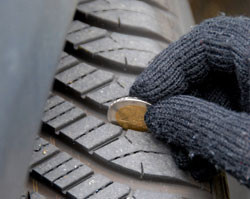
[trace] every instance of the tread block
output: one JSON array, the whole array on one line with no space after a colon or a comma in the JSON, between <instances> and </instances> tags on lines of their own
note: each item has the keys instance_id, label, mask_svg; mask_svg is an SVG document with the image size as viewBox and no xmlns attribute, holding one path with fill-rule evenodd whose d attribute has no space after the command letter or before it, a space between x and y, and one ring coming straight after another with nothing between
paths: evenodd
<instances>
[{"instance_id":1,"label":"tread block","mask_svg":"<svg viewBox=\"0 0 250 199\"><path fill-rule=\"evenodd\" d=\"M57 74L55 78L60 81L66 84L71 84L75 81L82 77L83 77L92 72L96 70L95 68L89 65L84 63L81 63L61 73Z\"/></svg>"},{"instance_id":2,"label":"tread block","mask_svg":"<svg viewBox=\"0 0 250 199\"><path fill-rule=\"evenodd\" d=\"M112 37L112 40L118 43L119 43L120 47L126 48L129 49L134 49L140 51L145 51L150 52L154 54L157 54L165 48L167 47L167 45L162 43L163 42L158 42L154 40L137 36L127 35L117 33L113 32L110 36L111 39Z\"/></svg>"},{"instance_id":3,"label":"tread block","mask_svg":"<svg viewBox=\"0 0 250 199\"><path fill-rule=\"evenodd\" d=\"M131 78L123 76L119 76L121 77L118 77L117 82L119 85L125 89L129 90L133 83L134 83L135 79L136 78Z\"/></svg>"},{"instance_id":4,"label":"tread block","mask_svg":"<svg viewBox=\"0 0 250 199\"><path fill-rule=\"evenodd\" d=\"M39 175L43 175L49 171L55 168L59 165L66 161L67 161L72 158L68 154L64 152L62 152L51 158L47 161L39 165L34 168L33 167L33 171L38 173Z\"/></svg>"},{"instance_id":5,"label":"tread block","mask_svg":"<svg viewBox=\"0 0 250 199\"><path fill-rule=\"evenodd\" d=\"M154 54L158 54L159 52L160 51L167 47L167 45L153 40L152 39L144 38L137 36L126 35L112 32L108 37L98 39L93 41L86 44L81 45L81 47L91 52L96 54L97 53L104 52L113 51L116 49L129 49L138 51L147 52Z\"/></svg>"},{"instance_id":6,"label":"tread block","mask_svg":"<svg viewBox=\"0 0 250 199\"><path fill-rule=\"evenodd\" d=\"M81 47L83 49L88 50L88 52L90 52L94 54L107 51L111 51L113 49L117 49L121 48L121 45L110 36L109 37L101 38L97 40L90 42L86 44L82 44Z\"/></svg>"},{"instance_id":7,"label":"tread block","mask_svg":"<svg viewBox=\"0 0 250 199\"><path fill-rule=\"evenodd\" d=\"M67 112L48 122L47 123L48 125L54 129L54 131L58 131L59 129L75 120L84 116L86 114L79 108L73 107L75 108L71 109Z\"/></svg>"},{"instance_id":8,"label":"tread block","mask_svg":"<svg viewBox=\"0 0 250 199\"><path fill-rule=\"evenodd\" d=\"M171 0L170 1L168 0L141 0L143 1L149 4L149 5L156 6L163 9L167 11L170 10L171 12L172 8L171 10L172 6L173 8Z\"/></svg>"},{"instance_id":9,"label":"tread block","mask_svg":"<svg viewBox=\"0 0 250 199\"><path fill-rule=\"evenodd\" d=\"M71 87L75 90L81 94L84 94L89 91L100 86L109 82L112 81L113 77L113 75L112 73L100 70L98 70L76 81L71 84L70 83L70 88Z\"/></svg>"},{"instance_id":10,"label":"tread block","mask_svg":"<svg viewBox=\"0 0 250 199\"><path fill-rule=\"evenodd\" d=\"M109 37L102 38L85 44L80 45L81 48L89 52L94 56L98 55L106 59L123 64L124 65L129 65L144 68L146 67L148 62L154 57L162 50L167 46L150 39L134 36L130 36L117 33L111 33Z\"/></svg>"},{"instance_id":11,"label":"tread block","mask_svg":"<svg viewBox=\"0 0 250 199\"><path fill-rule=\"evenodd\" d=\"M64 101L64 99L58 96L53 96L49 98L48 99L45 106L45 110L44 110L45 112L48 111L48 110L53 108L59 104L63 103Z\"/></svg>"},{"instance_id":12,"label":"tread block","mask_svg":"<svg viewBox=\"0 0 250 199\"><path fill-rule=\"evenodd\" d=\"M162 36L169 40L175 40L178 35L176 32L178 33L177 19L172 14L152 6L146 3L141 1L127 0L119 0L121 1L113 0L109 0L105 1L99 0L82 4L78 6L78 11L86 15L94 17L96 21L102 22L108 24L116 24L117 27L122 27L126 26L134 29L144 31L147 33L149 32L155 35ZM173 29L176 31L169 31Z\"/></svg>"},{"instance_id":13,"label":"tread block","mask_svg":"<svg viewBox=\"0 0 250 199\"><path fill-rule=\"evenodd\" d=\"M66 101L60 97L57 96L53 96L48 100L47 104L47 108L44 114L44 116L42 120L43 122L46 126L46 128L49 127L51 131L56 132L57 132L62 128L67 125L68 125L76 120L77 120L86 115L84 111L77 107L76 107L71 103Z\"/></svg>"},{"instance_id":14,"label":"tread block","mask_svg":"<svg viewBox=\"0 0 250 199\"><path fill-rule=\"evenodd\" d=\"M129 194L130 190L131 189L127 186L122 184L116 183L114 183L110 185L96 194L89 198L92 199L115 199L122 198Z\"/></svg>"},{"instance_id":15,"label":"tread block","mask_svg":"<svg viewBox=\"0 0 250 199\"><path fill-rule=\"evenodd\" d=\"M198 183L193 180L192 177L184 172L177 168L175 163L170 155L162 154L152 153L138 152L140 153L131 154L113 161L114 162L119 165L129 169L137 171L137 172L149 175L156 175L164 177L171 177L171 178L191 183L198 184Z\"/></svg>"},{"instance_id":16,"label":"tread block","mask_svg":"<svg viewBox=\"0 0 250 199\"><path fill-rule=\"evenodd\" d=\"M63 58L62 56L57 67L57 73L67 69L79 63L79 62L76 58L72 56L67 54L68 53L64 53Z\"/></svg>"},{"instance_id":17,"label":"tread block","mask_svg":"<svg viewBox=\"0 0 250 199\"><path fill-rule=\"evenodd\" d=\"M61 133L65 136L70 138L70 139L74 140L80 136L81 136L84 134L85 134L92 129L93 129L102 124L104 123L100 120L92 116L88 116L86 117L85 117L64 128L60 130L60 134Z\"/></svg>"},{"instance_id":18,"label":"tread block","mask_svg":"<svg viewBox=\"0 0 250 199\"><path fill-rule=\"evenodd\" d=\"M82 165L84 166L80 166L78 169L74 170L68 174L59 179L54 182L57 187L61 190L67 189L66 188L84 178L85 178L93 173L93 172L89 167Z\"/></svg>"},{"instance_id":19,"label":"tread block","mask_svg":"<svg viewBox=\"0 0 250 199\"><path fill-rule=\"evenodd\" d=\"M171 154L170 150L165 146L167 145L157 139L151 134L132 130L127 130L126 135L126 137L133 143L131 143L136 149L137 150L149 151L156 152L160 153Z\"/></svg>"},{"instance_id":20,"label":"tread block","mask_svg":"<svg viewBox=\"0 0 250 199\"><path fill-rule=\"evenodd\" d=\"M77 92L80 95L84 94L89 91L101 86L113 80L114 76L112 73L105 71L101 70L97 70L97 69L87 64L83 63L80 64L61 73L60 73L56 76L56 80L57 80L61 82L65 85Z\"/></svg>"},{"instance_id":21,"label":"tread block","mask_svg":"<svg viewBox=\"0 0 250 199\"><path fill-rule=\"evenodd\" d=\"M125 136L126 137L121 137L117 140L113 142L112 142L105 146L95 151L95 155L96 154L104 158L104 159L111 160L115 159L115 158L124 156L128 154L134 153L139 151L150 152L159 153L170 154L170 152L168 148L161 142L152 137L152 135L147 133L139 132L131 130L128 130Z\"/></svg>"},{"instance_id":22,"label":"tread block","mask_svg":"<svg viewBox=\"0 0 250 199\"><path fill-rule=\"evenodd\" d=\"M99 192L101 188L102 189L103 189L113 182L101 175L94 175L94 176L79 184L67 191L67 196L71 198L78 199L85 198L89 196L93 195Z\"/></svg>"},{"instance_id":23,"label":"tread block","mask_svg":"<svg viewBox=\"0 0 250 199\"><path fill-rule=\"evenodd\" d=\"M99 104L101 104L107 107L107 106L115 100L122 97L128 96L129 92L127 88L122 87L118 82L112 82L111 84L104 87L100 89L86 95L88 98Z\"/></svg>"},{"instance_id":24,"label":"tread block","mask_svg":"<svg viewBox=\"0 0 250 199\"><path fill-rule=\"evenodd\" d=\"M122 128L119 127L111 124L104 124L104 125L92 131L76 140L77 144L78 143L88 150L90 150L104 143L109 141L111 139L120 135L122 131Z\"/></svg>"},{"instance_id":25,"label":"tread block","mask_svg":"<svg viewBox=\"0 0 250 199\"><path fill-rule=\"evenodd\" d=\"M68 173L76 169L80 166L82 166L82 163L78 160L74 159L70 159L70 160L56 168L44 175L45 178L51 182L53 182L58 179L64 176Z\"/></svg>"},{"instance_id":26,"label":"tread block","mask_svg":"<svg viewBox=\"0 0 250 199\"><path fill-rule=\"evenodd\" d=\"M43 118L43 122L47 122L54 119L55 118L60 115L64 113L73 108L73 104L70 103L65 101L64 102L58 105L46 112L45 113L44 117Z\"/></svg>"},{"instance_id":27,"label":"tread block","mask_svg":"<svg viewBox=\"0 0 250 199\"><path fill-rule=\"evenodd\" d=\"M148 65L149 61L153 59L155 56L156 55L149 52L138 52L137 50L125 49L117 49L115 50L106 52L102 52L98 53L98 54L115 62L121 62L121 63L139 67L144 68Z\"/></svg>"},{"instance_id":28,"label":"tread block","mask_svg":"<svg viewBox=\"0 0 250 199\"><path fill-rule=\"evenodd\" d=\"M133 195L134 199L183 199L183 197L176 195L172 194L174 195L168 193L154 192L142 190L136 190Z\"/></svg>"},{"instance_id":29,"label":"tread block","mask_svg":"<svg viewBox=\"0 0 250 199\"><path fill-rule=\"evenodd\" d=\"M77 20L75 20L71 22L70 27L68 33L68 34L79 31L86 28L91 27L89 25L81 22Z\"/></svg>"},{"instance_id":30,"label":"tread block","mask_svg":"<svg viewBox=\"0 0 250 199\"><path fill-rule=\"evenodd\" d=\"M132 153L136 151L135 147L124 137L119 138L119 139L112 142L107 145L104 146L99 149L97 149L94 153L99 156L107 160L111 160L117 157L122 156L125 154L127 154Z\"/></svg>"},{"instance_id":31,"label":"tread block","mask_svg":"<svg viewBox=\"0 0 250 199\"><path fill-rule=\"evenodd\" d=\"M60 152L58 151L58 154L53 156L49 159L43 162L32 169L32 173L35 174L42 179L46 179L50 184L51 186L55 186L58 189L64 194L65 194L63 191L70 186L74 186L74 184L76 184L81 180L91 175L94 172L88 166L84 165L78 160L74 158L68 154L64 152ZM47 145L45 146L53 146L46 141L40 138L41 139L36 139L42 143ZM57 147L53 147L57 150Z\"/></svg>"},{"instance_id":32,"label":"tread block","mask_svg":"<svg viewBox=\"0 0 250 199\"><path fill-rule=\"evenodd\" d=\"M170 177L178 179L182 181L190 182L195 183L193 179L182 171L176 167L174 160L172 158L170 150L161 142L157 139L153 138L151 134L144 133L131 130L128 130L125 136L120 137L119 139L112 142L96 150L94 154L102 158L115 163L121 166L132 170L147 175L156 175L164 177ZM143 165L143 171L141 170Z\"/></svg>"},{"instance_id":33,"label":"tread block","mask_svg":"<svg viewBox=\"0 0 250 199\"><path fill-rule=\"evenodd\" d=\"M41 138L37 138L34 145L34 149L31 160L30 165L33 165L57 153L59 153L59 149L54 146L48 143L48 142Z\"/></svg>"},{"instance_id":34,"label":"tread block","mask_svg":"<svg viewBox=\"0 0 250 199\"><path fill-rule=\"evenodd\" d=\"M107 35L107 31L106 30L95 27L88 27L86 28L81 30L68 34L66 38L68 42L69 42L75 46L76 47L80 45L81 44L87 43L93 40L95 40L99 38L104 37Z\"/></svg>"}]
</instances>

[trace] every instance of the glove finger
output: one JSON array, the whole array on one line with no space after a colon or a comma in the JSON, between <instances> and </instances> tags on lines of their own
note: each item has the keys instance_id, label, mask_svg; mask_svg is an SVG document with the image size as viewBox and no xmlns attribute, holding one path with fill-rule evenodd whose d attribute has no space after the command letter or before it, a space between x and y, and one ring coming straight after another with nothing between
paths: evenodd
<instances>
[{"instance_id":1,"label":"glove finger","mask_svg":"<svg viewBox=\"0 0 250 199\"><path fill-rule=\"evenodd\" d=\"M250 155L249 151L250 147L250 115L245 113L240 113L229 110L215 104L190 96L179 95L181 96L175 96L151 106L145 116L145 121L148 127L153 134L169 142L183 147L188 151L192 151L195 155L199 155L211 163L216 165L221 169L225 170L237 178L243 183L250 187L249 175L250 161Z\"/></svg>"},{"instance_id":2,"label":"glove finger","mask_svg":"<svg viewBox=\"0 0 250 199\"><path fill-rule=\"evenodd\" d=\"M164 50L158 55L154 59L149 65L136 79L136 80L130 89L130 96L134 96L147 101L153 104L154 103L166 97L184 93L188 88L188 83L185 77L185 73L182 67L184 62L188 62L190 68L196 65L198 67L203 69L198 73L206 73L207 68L205 65L205 54L202 46L199 41L201 40L202 36L199 31L193 31L188 34L184 36L179 40L175 42L170 44L169 47ZM196 53L197 59L189 59L189 62L187 58L194 57ZM204 67L199 67L201 65ZM192 49L196 49L195 51Z\"/></svg>"},{"instance_id":3,"label":"glove finger","mask_svg":"<svg viewBox=\"0 0 250 199\"><path fill-rule=\"evenodd\" d=\"M235 18L223 16L207 20L197 26L189 33L185 35L175 42L170 44L168 48L164 50L151 62L146 70L139 75L130 90L130 95L143 99L153 104L167 97L185 93L190 86L200 84L207 76L212 71L216 71L223 72L228 75L229 74L236 73L237 78L240 88L238 88L242 93L242 106L247 105L246 99L249 99L249 91L250 85L247 84L249 73L248 68L249 62L248 58L249 54L249 37L250 19L242 17Z\"/></svg>"}]
</instances>

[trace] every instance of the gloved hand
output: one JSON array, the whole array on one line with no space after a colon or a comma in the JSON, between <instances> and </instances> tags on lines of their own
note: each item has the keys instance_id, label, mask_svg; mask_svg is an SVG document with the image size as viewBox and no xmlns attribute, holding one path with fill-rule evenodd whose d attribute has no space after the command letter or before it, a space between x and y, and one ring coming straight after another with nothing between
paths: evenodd
<instances>
[{"instance_id":1,"label":"gloved hand","mask_svg":"<svg viewBox=\"0 0 250 199\"><path fill-rule=\"evenodd\" d=\"M130 90L130 95L134 96L152 103L145 116L145 121L148 127L153 134L174 146L173 148L175 158L177 163L181 168L190 170L192 175L197 179L206 180L208 176L212 175L217 172L213 165L228 172L236 178L243 184L250 187L250 19L245 17L239 17L235 18L229 17L222 16L207 20L192 29L190 33L186 34L177 41L169 45L169 47L161 52L137 78Z\"/></svg>"}]
</instances>

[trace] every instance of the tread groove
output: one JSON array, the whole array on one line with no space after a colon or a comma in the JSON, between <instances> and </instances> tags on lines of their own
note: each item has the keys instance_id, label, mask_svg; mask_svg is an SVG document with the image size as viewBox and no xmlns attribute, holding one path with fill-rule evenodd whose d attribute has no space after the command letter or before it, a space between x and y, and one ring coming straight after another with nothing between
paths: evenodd
<instances>
[{"instance_id":1,"label":"tread groove","mask_svg":"<svg viewBox=\"0 0 250 199\"><path fill-rule=\"evenodd\" d=\"M68 65L61 68L58 68L56 72L57 73L55 74L60 73L75 66L79 64L77 61L73 61L72 63L68 64ZM61 60L65 59L71 55L67 55L62 58L61 59Z\"/></svg>"},{"instance_id":2,"label":"tread groove","mask_svg":"<svg viewBox=\"0 0 250 199\"><path fill-rule=\"evenodd\" d=\"M120 133L116 138L112 137L110 138L104 142L99 142L95 147L89 148L84 148L82 144L80 143L74 143L74 140L73 140L66 136L66 139L62 139L64 138L59 136L63 134L61 134L60 133L58 138L61 139L65 140L65 142L71 146L73 145L77 145L78 148L82 148L85 151L91 155L94 153L94 151L107 145L111 143L119 138L125 134ZM117 160L125 157L139 153L163 154L167 154L166 153L156 152L157 151L143 150L138 150L136 151L135 151L128 153L115 157L109 161L109 162ZM98 158L98 156L95 152L94 157L98 159L102 157L99 156ZM180 180L179 179L180 183L184 183L182 182L184 181ZM176 180L175 178L173 179L171 177L169 178L173 180ZM146 176L147 178L147 175L151 175L152 174L147 174ZM127 168L124 170L128 169L129 170L131 169ZM184 182L185 183L189 184L190 183ZM128 133L127 135L130 137ZM96 130L98 128L97 126ZM118 165L117 165L118 167L120 166ZM106 159L105 161L107 161ZM94 149L96 150L93 150Z\"/></svg>"},{"instance_id":3,"label":"tread groove","mask_svg":"<svg viewBox=\"0 0 250 199\"><path fill-rule=\"evenodd\" d=\"M112 79L107 80L102 83L103 84L97 85L91 88L86 91L82 92L77 90L69 85L71 85L71 84L80 80L87 76L92 74L93 73L97 72L99 70L95 70L95 71L89 73L79 78L78 77L76 81L75 80L69 83L66 83L61 81L57 79L55 79L54 84L55 91L60 91L64 92L65 91L67 93L66 91L68 90L72 91L72 95L74 93L77 95L82 97L83 100L84 98L85 95L96 91L109 85L113 82L114 82L114 77L112 77Z\"/></svg>"},{"instance_id":4,"label":"tread groove","mask_svg":"<svg viewBox=\"0 0 250 199\"><path fill-rule=\"evenodd\" d=\"M83 98L77 93L72 89L65 87L65 85L58 81L55 81L54 83L53 90L54 92L63 98L67 100L69 100L73 102L73 104L76 104L80 109L85 110L100 119L104 121L107 121L107 116L106 118L107 110L108 109L101 107L97 106L97 104L91 100L90 100L87 98Z\"/></svg>"},{"instance_id":5,"label":"tread groove","mask_svg":"<svg viewBox=\"0 0 250 199\"><path fill-rule=\"evenodd\" d=\"M125 134L124 137L127 141L128 140L129 143L132 144L132 142Z\"/></svg>"},{"instance_id":6,"label":"tread groove","mask_svg":"<svg viewBox=\"0 0 250 199\"><path fill-rule=\"evenodd\" d=\"M46 123L48 123L55 119L56 119L61 116L69 112L74 109L76 108L74 107L72 107L67 110L63 112L58 115L55 115L57 116L50 118L52 119L47 120Z\"/></svg>"},{"instance_id":7,"label":"tread groove","mask_svg":"<svg viewBox=\"0 0 250 199\"><path fill-rule=\"evenodd\" d=\"M151 151L137 150L139 151L136 151L129 153L124 154L120 156L115 157L109 160L110 161L114 161L119 159L122 158L135 154L140 153L146 153L161 154L165 154L167 153L163 153Z\"/></svg>"},{"instance_id":8,"label":"tread groove","mask_svg":"<svg viewBox=\"0 0 250 199\"><path fill-rule=\"evenodd\" d=\"M78 5L86 4L92 2L97 1L95 0L83 0L85 1L77 0L79 1ZM103 0L108 3L110 3L106 0Z\"/></svg>"},{"instance_id":9,"label":"tread groove","mask_svg":"<svg viewBox=\"0 0 250 199\"><path fill-rule=\"evenodd\" d=\"M61 102L60 102L57 104L44 111L44 114L58 106L66 102L63 101Z\"/></svg>"},{"instance_id":10,"label":"tread groove","mask_svg":"<svg viewBox=\"0 0 250 199\"><path fill-rule=\"evenodd\" d=\"M72 158L70 158L66 160L59 164L55 167L43 173L43 175L45 175L50 172L54 170L60 166L72 160Z\"/></svg>"},{"instance_id":11,"label":"tread groove","mask_svg":"<svg viewBox=\"0 0 250 199\"><path fill-rule=\"evenodd\" d=\"M75 141L80 138L90 133L100 127L106 124L104 122L102 123L99 125L98 125L95 127L91 129L79 136L74 139L74 141Z\"/></svg>"},{"instance_id":12,"label":"tread groove","mask_svg":"<svg viewBox=\"0 0 250 199\"><path fill-rule=\"evenodd\" d=\"M103 186L94 192L92 193L88 196L83 199L87 199L93 196L99 192L106 188L112 184L114 183L112 182L109 183L104 186Z\"/></svg>"},{"instance_id":13,"label":"tread groove","mask_svg":"<svg viewBox=\"0 0 250 199\"><path fill-rule=\"evenodd\" d=\"M177 17L173 12L163 6L156 2L152 0L138 0L136 1L141 1L153 7L157 8L174 17Z\"/></svg>"},{"instance_id":14,"label":"tread groove","mask_svg":"<svg viewBox=\"0 0 250 199\"><path fill-rule=\"evenodd\" d=\"M116 48L103 51L99 51L95 53L97 54L105 52L109 52L123 50L128 50L140 52L145 52L154 53L154 52L146 50L142 50L130 48L124 48L126 47L122 48Z\"/></svg>"},{"instance_id":15,"label":"tread groove","mask_svg":"<svg viewBox=\"0 0 250 199\"><path fill-rule=\"evenodd\" d=\"M30 168L33 168L40 164L43 164L41 163L45 162L49 159L53 157L59 153L60 153L60 151L56 151L54 152L42 159L30 165Z\"/></svg>"},{"instance_id":16,"label":"tread groove","mask_svg":"<svg viewBox=\"0 0 250 199\"><path fill-rule=\"evenodd\" d=\"M58 180L59 180L65 176L73 172L83 166L84 165L80 165L75 167L73 167L75 168L62 175L52 181L53 183Z\"/></svg>"},{"instance_id":17,"label":"tread groove","mask_svg":"<svg viewBox=\"0 0 250 199\"><path fill-rule=\"evenodd\" d=\"M67 36L69 36L77 32L79 32L83 30L85 30L91 27L89 26L85 27L79 29L73 30L69 32L68 32Z\"/></svg>"},{"instance_id":18,"label":"tread groove","mask_svg":"<svg viewBox=\"0 0 250 199\"><path fill-rule=\"evenodd\" d=\"M82 79L87 76L95 72L96 72L97 68L96 70L94 70L90 72L79 77L72 81L67 83L67 85L71 85L72 83L76 82L81 79Z\"/></svg>"},{"instance_id":19,"label":"tread groove","mask_svg":"<svg viewBox=\"0 0 250 199\"><path fill-rule=\"evenodd\" d=\"M102 85L95 87L87 92L87 93L80 94L72 88L68 86L57 80L55 80L54 83L53 89L56 93L61 94L65 99L65 97L69 98L73 101L78 104L80 103L81 104L80 108L84 111L85 111L87 106L91 111L92 113L93 111L93 115L101 115L101 119L105 121L107 121L107 115L106 117L108 107L102 104L100 104L87 97L88 96L85 97L86 94L89 94L98 90L104 88L109 85L113 82L113 80ZM70 122L72 123L76 121L76 120L72 121ZM106 103L110 101L109 99L108 101L104 103Z\"/></svg>"},{"instance_id":20,"label":"tread groove","mask_svg":"<svg viewBox=\"0 0 250 199\"><path fill-rule=\"evenodd\" d=\"M118 62L109 60L109 59L101 57L101 56L93 54L82 49L81 48L75 49L73 45L68 42L66 42L65 49L66 52L71 55L82 61L90 64L98 68L107 70L108 71L121 73L125 75L130 75L135 76L141 73L144 69L144 68L139 67L126 64L122 64Z\"/></svg>"},{"instance_id":21,"label":"tread groove","mask_svg":"<svg viewBox=\"0 0 250 199\"><path fill-rule=\"evenodd\" d=\"M92 171L89 175L85 176L84 176L73 182L64 188L62 192L63 192L65 195L67 191L81 183L92 177L94 173Z\"/></svg>"},{"instance_id":22,"label":"tread groove","mask_svg":"<svg viewBox=\"0 0 250 199\"><path fill-rule=\"evenodd\" d=\"M144 174L144 167L142 161L141 163L141 178L143 178Z\"/></svg>"},{"instance_id":23,"label":"tread groove","mask_svg":"<svg viewBox=\"0 0 250 199\"><path fill-rule=\"evenodd\" d=\"M123 9L116 8L112 9L106 9L93 11L88 14L96 13L105 12L120 11L124 11L132 13L137 13L142 15L147 16L157 21L157 19L156 19L152 16L142 12L130 10L128 9ZM121 21L119 16L118 18L118 25L119 27L119 23L121 27ZM174 14L171 13L172 17ZM164 10L165 12L167 11L165 10ZM143 2L145 2L144 0ZM154 7L156 7L155 5ZM169 12L168 10L167 12Z\"/></svg>"},{"instance_id":24,"label":"tread groove","mask_svg":"<svg viewBox=\"0 0 250 199\"><path fill-rule=\"evenodd\" d=\"M171 40L159 35L145 29L139 28L135 28L135 27L122 24L121 25L121 20L118 20L118 25L115 23L110 22L104 19L100 19L92 15L87 14L83 13L78 10L77 10L74 17L74 20L77 20L83 22L92 26L108 30L109 31L120 33L124 34L137 36L147 38L158 41L163 42L167 44L171 43Z\"/></svg>"},{"instance_id":25,"label":"tread groove","mask_svg":"<svg viewBox=\"0 0 250 199\"><path fill-rule=\"evenodd\" d=\"M105 35L103 36L98 36L94 38L89 39L81 42L79 42L73 46L75 47L73 48L77 49L78 47L78 46L92 42L103 38L108 37ZM77 30L76 32L78 32Z\"/></svg>"}]
</instances>

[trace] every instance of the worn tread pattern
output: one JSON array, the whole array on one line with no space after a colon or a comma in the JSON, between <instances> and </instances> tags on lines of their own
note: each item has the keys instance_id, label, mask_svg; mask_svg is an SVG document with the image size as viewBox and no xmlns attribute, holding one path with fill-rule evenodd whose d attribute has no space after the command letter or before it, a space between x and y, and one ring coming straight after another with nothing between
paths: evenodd
<instances>
[{"instance_id":1,"label":"worn tread pattern","mask_svg":"<svg viewBox=\"0 0 250 199\"><path fill-rule=\"evenodd\" d=\"M45 107L45 111L44 116L42 120L45 125L45 128L51 129L55 132L67 125L68 125L86 115L82 109L76 107L71 103L64 100L61 97L57 96L51 96L48 100L46 105Z\"/></svg>"},{"instance_id":2,"label":"worn tread pattern","mask_svg":"<svg viewBox=\"0 0 250 199\"><path fill-rule=\"evenodd\" d=\"M40 160L41 164L31 167L31 176L36 179L48 185L50 188L55 189L63 195L66 199L85 199L92 198L98 199L111 198L109 199L127 198L127 196L132 195L131 189L129 186L115 182L104 176L96 173L90 168L68 154L64 152L60 152L54 155L48 160L45 155L44 158ZM45 197L37 193L31 193L31 199L44 199ZM139 197L144 194L144 190L139 190L134 192L134 197L140 198ZM42 138L38 138L41 143L46 143L50 146L53 146ZM170 194L165 194L165 196L171 196L171 198L179 198L174 195ZM37 143L34 149L34 153L36 154ZM27 196L23 195L20 199L23 199Z\"/></svg>"},{"instance_id":3,"label":"worn tread pattern","mask_svg":"<svg viewBox=\"0 0 250 199\"><path fill-rule=\"evenodd\" d=\"M31 177L40 182L50 189L59 193L65 198L140 198L183 198L183 196L165 192L157 192L139 189L114 181L90 168L87 164L83 163L81 159L86 157L104 167L138 179L155 181L181 187L188 187L191 193L202 188L207 198L213 197L208 183L201 184L193 180L190 175L177 168L172 158L168 148L149 134L123 129L115 125L107 123L106 112L109 105L115 100L128 95L129 89L136 77L160 51L168 46L169 42L178 38L181 33L173 2L162 0L80 0L77 11L66 38L65 50L62 54L55 77L54 88L54 94L49 95L44 111L41 135L51 139L46 141L41 138L37 138L31 162ZM68 147L77 150L83 157L73 157L67 153ZM65 145L66 149L59 144L57 149L54 138ZM199 198L200 191L197 196Z\"/></svg>"},{"instance_id":4,"label":"worn tread pattern","mask_svg":"<svg viewBox=\"0 0 250 199\"><path fill-rule=\"evenodd\" d=\"M66 51L71 54L82 59L91 61L92 62L99 62L96 64L115 65L113 66L106 66L112 68L115 70L137 74L142 71L150 60L158 53L168 45L151 39L137 36L130 35L126 35L115 32L110 32L106 30L88 25L76 20L72 22L72 25L69 31L69 33L66 39ZM83 28L76 29L75 26L85 26L84 30Z\"/></svg>"},{"instance_id":5,"label":"worn tread pattern","mask_svg":"<svg viewBox=\"0 0 250 199\"><path fill-rule=\"evenodd\" d=\"M55 77L57 88L64 90L68 90L79 96L90 103L95 105L100 108L107 109L107 106L113 101L121 97L127 96L130 87L134 81L137 73L142 71L150 60L166 46L156 41L147 38L143 38L136 36L131 36L108 32L100 38L89 40L90 35L97 35L97 31L103 33L102 29L98 28L87 31L89 26L78 21L74 21L67 37L67 43L69 47L65 49L67 50L79 59L77 63L63 72L59 71ZM132 73L132 76L118 75L116 73ZM80 60L86 58L89 62L80 62ZM85 33L80 33L85 29ZM77 35L85 35L85 37ZM99 67L95 66L99 64Z\"/></svg>"},{"instance_id":6,"label":"worn tread pattern","mask_svg":"<svg viewBox=\"0 0 250 199\"><path fill-rule=\"evenodd\" d=\"M113 30L115 29L128 34L135 34L146 37L152 38L163 41L168 42L172 41L176 39L176 32L180 31L177 24L176 18L170 10L166 9L163 11L157 6L151 6L153 1L149 5L150 1L124 0L94 0L96 1L84 2L80 3L76 17L84 21L90 21L94 25L102 27L108 27ZM159 5L158 3L153 5Z\"/></svg>"},{"instance_id":7,"label":"worn tread pattern","mask_svg":"<svg viewBox=\"0 0 250 199\"><path fill-rule=\"evenodd\" d=\"M155 177L168 179L169 181L181 184L187 184L199 187L201 185L196 182L186 173L177 168L169 150L166 146L150 134L129 130L123 130L122 128L112 124L107 123L93 116L84 114L79 119L73 120L69 125L68 120L63 121L67 124L61 123L61 128L51 126L47 120L43 119L43 128L50 133L55 133L70 146L76 145L82 150L93 156L93 158L101 159L110 164L114 164L126 170L132 171L142 178L147 177ZM49 99L45 110L44 118L49 118L53 116L53 118L61 117L62 113L65 113L67 109L77 109L74 104L68 102L56 95L52 95ZM47 169L42 164L42 168ZM55 111L60 107L59 111ZM52 164L55 160L51 160ZM53 113L56 112L58 116Z\"/></svg>"}]
</instances>

